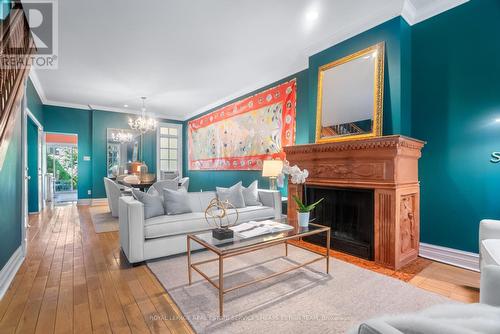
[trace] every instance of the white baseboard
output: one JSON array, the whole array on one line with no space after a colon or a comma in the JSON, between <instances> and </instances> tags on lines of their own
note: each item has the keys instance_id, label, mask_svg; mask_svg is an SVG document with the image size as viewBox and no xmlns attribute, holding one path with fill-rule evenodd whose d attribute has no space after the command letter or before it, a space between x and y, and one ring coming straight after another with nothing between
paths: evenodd
<instances>
[{"instance_id":1,"label":"white baseboard","mask_svg":"<svg viewBox=\"0 0 500 334\"><path fill-rule=\"evenodd\" d=\"M99 205L103 205L107 204L107 198L97 198L93 199L78 199L77 204L78 205L86 205L90 206Z\"/></svg>"},{"instance_id":2,"label":"white baseboard","mask_svg":"<svg viewBox=\"0 0 500 334\"><path fill-rule=\"evenodd\" d=\"M8 261L0 271L0 298L1 300L8 289L17 272L22 264L24 260L23 248L22 244L12 255Z\"/></svg>"},{"instance_id":3,"label":"white baseboard","mask_svg":"<svg viewBox=\"0 0 500 334\"><path fill-rule=\"evenodd\" d=\"M428 244L424 243L420 243L419 254L422 257L452 265L463 268L479 272L479 254L445 247Z\"/></svg>"}]
</instances>

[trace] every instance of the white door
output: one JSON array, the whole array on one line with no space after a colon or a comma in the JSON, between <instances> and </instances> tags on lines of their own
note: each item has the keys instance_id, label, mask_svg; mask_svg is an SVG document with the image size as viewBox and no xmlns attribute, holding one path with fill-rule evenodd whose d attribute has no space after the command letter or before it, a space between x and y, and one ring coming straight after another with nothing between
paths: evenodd
<instances>
[{"instance_id":1,"label":"white door","mask_svg":"<svg viewBox=\"0 0 500 334\"><path fill-rule=\"evenodd\" d=\"M28 186L29 176L27 162L27 120L27 116L26 95L22 102L21 106L22 112L22 127L21 125L22 133L22 166L23 174L22 191L23 195L22 202L22 224L21 228L22 234L22 244L23 254L26 254L27 242L27 229L29 226L28 217Z\"/></svg>"}]
</instances>

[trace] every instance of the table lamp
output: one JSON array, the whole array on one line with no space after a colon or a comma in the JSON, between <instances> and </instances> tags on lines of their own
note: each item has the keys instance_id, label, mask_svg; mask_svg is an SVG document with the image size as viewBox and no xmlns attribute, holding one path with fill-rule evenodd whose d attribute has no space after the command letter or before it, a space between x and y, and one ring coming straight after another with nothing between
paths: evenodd
<instances>
[{"instance_id":1,"label":"table lamp","mask_svg":"<svg viewBox=\"0 0 500 334\"><path fill-rule=\"evenodd\" d=\"M269 177L270 181L270 189L273 190L277 190L276 180L279 175L281 174L283 167L283 161L281 160L264 160L263 165L262 176L265 177Z\"/></svg>"}]
</instances>

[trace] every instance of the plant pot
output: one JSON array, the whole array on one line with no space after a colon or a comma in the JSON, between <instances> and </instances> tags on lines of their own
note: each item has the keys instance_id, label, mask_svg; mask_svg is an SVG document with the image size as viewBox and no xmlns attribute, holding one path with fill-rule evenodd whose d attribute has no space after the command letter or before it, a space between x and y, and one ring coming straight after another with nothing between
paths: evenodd
<instances>
[{"instance_id":1,"label":"plant pot","mask_svg":"<svg viewBox=\"0 0 500 334\"><path fill-rule=\"evenodd\" d=\"M310 212L297 212L298 218L298 223L300 227L308 227L310 219Z\"/></svg>"}]
</instances>

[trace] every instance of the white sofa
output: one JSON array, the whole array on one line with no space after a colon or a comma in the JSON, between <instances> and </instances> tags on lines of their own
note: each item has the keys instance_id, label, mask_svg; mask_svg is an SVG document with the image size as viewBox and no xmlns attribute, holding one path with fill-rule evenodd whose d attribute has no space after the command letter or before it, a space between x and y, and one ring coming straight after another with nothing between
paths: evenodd
<instances>
[{"instance_id":1,"label":"white sofa","mask_svg":"<svg viewBox=\"0 0 500 334\"><path fill-rule=\"evenodd\" d=\"M495 306L500 306L500 220L486 220L480 221L479 236L480 260L481 279L480 277L480 302L483 303Z\"/></svg>"},{"instance_id":2,"label":"white sofa","mask_svg":"<svg viewBox=\"0 0 500 334\"><path fill-rule=\"evenodd\" d=\"M121 247L130 263L135 263L147 260L186 252L187 241L186 234L210 230L211 228L205 219L204 212L209 203L217 195L212 191L205 192L192 192L188 193L190 207L193 212L179 215L165 215L151 218L145 220L143 204L129 196L119 198L119 234ZM275 219L280 219L282 214L281 196L280 191L258 190L259 200L263 206L249 206L238 209L239 217L238 223L254 220ZM194 243L192 249L200 249ZM229 214L234 215L234 209Z\"/></svg>"}]
</instances>

